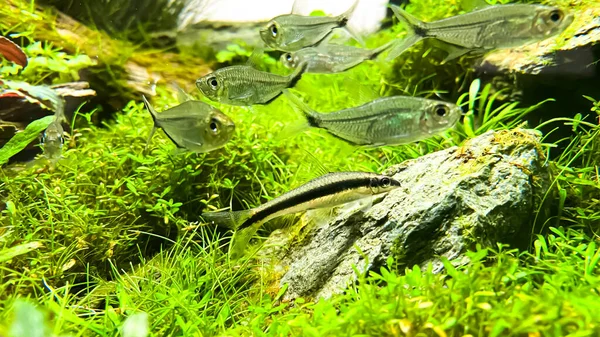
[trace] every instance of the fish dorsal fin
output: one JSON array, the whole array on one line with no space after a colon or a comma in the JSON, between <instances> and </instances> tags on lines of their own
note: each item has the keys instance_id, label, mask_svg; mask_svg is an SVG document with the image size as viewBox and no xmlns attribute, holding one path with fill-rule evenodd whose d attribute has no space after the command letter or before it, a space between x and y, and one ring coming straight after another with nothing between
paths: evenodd
<instances>
[{"instance_id":1,"label":"fish dorsal fin","mask_svg":"<svg viewBox=\"0 0 600 337\"><path fill-rule=\"evenodd\" d=\"M299 0L294 0L292 6L290 14L300 14L300 7Z\"/></svg>"},{"instance_id":2,"label":"fish dorsal fin","mask_svg":"<svg viewBox=\"0 0 600 337\"><path fill-rule=\"evenodd\" d=\"M184 102L192 100L192 99L187 92L184 91L177 83L173 82L171 84L174 89L176 90L177 98L179 103L184 103Z\"/></svg>"},{"instance_id":3,"label":"fish dorsal fin","mask_svg":"<svg viewBox=\"0 0 600 337\"><path fill-rule=\"evenodd\" d=\"M461 8L465 11L468 12L483 9L483 8L491 6L490 4L485 1L487 0L462 0L460 4Z\"/></svg>"},{"instance_id":4,"label":"fish dorsal fin","mask_svg":"<svg viewBox=\"0 0 600 337\"><path fill-rule=\"evenodd\" d=\"M246 63L247 66L250 66L254 68L257 68L258 64L260 64L262 60L262 58L264 54L264 48L262 47L256 47L252 52L248 59Z\"/></svg>"}]
</instances>

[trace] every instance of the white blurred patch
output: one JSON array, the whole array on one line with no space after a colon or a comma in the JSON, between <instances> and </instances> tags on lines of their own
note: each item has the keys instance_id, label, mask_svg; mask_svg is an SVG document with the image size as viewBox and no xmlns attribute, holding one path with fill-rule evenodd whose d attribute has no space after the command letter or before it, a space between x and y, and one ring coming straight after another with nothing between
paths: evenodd
<instances>
[{"instance_id":1,"label":"white blurred patch","mask_svg":"<svg viewBox=\"0 0 600 337\"><path fill-rule=\"evenodd\" d=\"M178 23L178 30L182 30L191 25L202 22L265 22L276 16L291 13L293 7L296 14L307 15L316 10L321 10L329 15L339 15L352 6L355 0L296 0L297 4L292 0L189 0L179 16ZM369 34L375 32L379 29L381 20L385 18L388 0L360 0L348 24L350 29L361 34Z\"/></svg>"}]
</instances>

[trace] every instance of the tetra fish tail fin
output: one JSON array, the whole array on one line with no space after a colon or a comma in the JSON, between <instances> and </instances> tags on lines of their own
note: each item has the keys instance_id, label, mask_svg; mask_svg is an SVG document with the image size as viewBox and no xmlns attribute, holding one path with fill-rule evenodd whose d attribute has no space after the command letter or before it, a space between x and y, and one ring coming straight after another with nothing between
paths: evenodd
<instances>
[{"instance_id":1,"label":"tetra fish tail fin","mask_svg":"<svg viewBox=\"0 0 600 337\"><path fill-rule=\"evenodd\" d=\"M294 87L301 78L302 76L306 71L308 67L308 62L301 62L296 68L292 74L288 75L288 79L289 81L287 87L288 88Z\"/></svg>"},{"instance_id":2,"label":"tetra fish tail fin","mask_svg":"<svg viewBox=\"0 0 600 337\"><path fill-rule=\"evenodd\" d=\"M356 40L360 45L364 47L366 45L364 40L356 30L348 26L348 22L350 18L354 13L357 7L360 0L355 0L351 7L343 13L337 16L339 27L344 29L348 34L352 38Z\"/></svg>"},{"instance_id":3,"label":"tetra fish tail fin","mask_svg":"<svg viewBox=\"0 0 600 337\"><path fill-rule=\"evenodd\" d=\"M299 122L293 122L284 127L282 131L277 134L276 139L281 140L288 138L303 132L310 128L314 124L315 120L319 113L313 110L296 96L291 93L288 89L284 89L283 93L291 102L294 108L301 111L304 116L304 120Z\"/></svg>"},{"instance_id":4,"label":"tetra fish tail fin","mask_svg":"<svg viewBox=\"0 0 600 337\"><path fill-rule=\"evenodd\" d=\"M157 115L157 113L144 95L142 95L143 100L147 109L152 117L153 121L153 127L148 138L146 142L145 150L148 148L150 141L158 126Z\"/></svg>"},{"instance_id":5,"label":"tetra fish tail fin","mask_svg":"<svg viewBox=\"0 0 600 337\"><path fill-rule=\"evenodd\" d=\"M343 13L337 16L337 17L340 27L342 27L346 26L349 19L353 14L360 0L355 0L351 7L349 8Z\"/></svg>"},{"instance_id":6,"label":"tetra fish tail fin","mask_svg":"<svg viewBox=\"0 0 600 337\"><path fill-rule=\"evenodd\" d=\"M390 5L390 7L399 21L404 23L407 30L408 34L405 38L399 41L395 41L391 47L387 59L389 61L393 60L417 42L426 37L427 31L427 24L407 12L398 6L394 5Z\"/></svg>"},{"instance_id":7,"label":"tetra fish tail fin","mask_svg":"<svg viewBox=\"0 0 600 337\"><path fill-rule=\"evenodd\" d=\"M372 60L378 57L379 55L392 47L396 41L393 40L388 42L383 45L372 50L372 55L371 53L370 59Z\"/></svg>"},{"instance_id":8,"label":"tetra fish tail fin","mask_svg":"<svg viewBox=\"0 0 600 337\"><path fill-rule=\"evenodd\" d=\"M252 209L246 210L234 211L212 212L201 213L201 217L205 222L214 224L220 227L223 227L231 230L235 230L243 224L247 220L251 217L252 213Z\"/></svg>"},{"instance_id":9,"label":"tetra fish tail fin","mask_svg":"<svg viewBox=\"0 0 600 337\"><path fill-rule=\"evenodd\" d=\"M406 11L400 7L396 5L389 5L398 20L405 24L409 34L415 34L423 36L427 29L427 24Z\"/></svg>"},{"instance_id":10,"label":"tetra fish tail fin","mask_svg":"<svg viewBox=\"0 0 600 337\"><path fill-rule=\"evenodd\" d=\"M318 123L320 113L312 109L297 96L291 93L289 90L285 89L283 93L288 99L292 104L292 105L301 110L305 117L308 121L309 125L314 125L315 127Z\"/></svg>"}]
</instances>

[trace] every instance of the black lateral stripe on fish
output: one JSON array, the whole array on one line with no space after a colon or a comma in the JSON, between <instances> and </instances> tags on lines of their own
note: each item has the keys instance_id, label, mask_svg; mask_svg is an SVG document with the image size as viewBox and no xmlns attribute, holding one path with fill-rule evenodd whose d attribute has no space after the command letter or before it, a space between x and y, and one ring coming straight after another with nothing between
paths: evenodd
<instances>
[{"instance_id":1,"label":"black lateral stripe on fish","mask_svg":"<svg viewBox=\"0 0 600 337\"><path fill-rule=\"evenodd\" d=\"M242 230L267 221L278 216L319 208L333 207L342 204L389 191L400 186L399 182L388 176L365 172L337 172L327 174L312 180L303 185L285 193L278 197L255 208L240 211L228 212L211 212L201 214L204 219L231 229Z\"/></svg>"},{"instance_id":2,"label":"black lateral stripe on fish","mask_svg":"<svg viewBox=\"0 0 600 337\"><path fill-rule=\"evenodd\" d=\"M330 197L346 191L350 191L362 187L371 187L373 177L362 174L356 176L352 176L347 179L333 181L329 184L318 185L313 188L313 184L308 184L299 189L293 190L281 196L273 202L267 202L254 214L237 228L242 229L248 227L254 223L260 222L277 213L293 207L301 205L322 198ZM323 176L328 178L328 175Z\"/></svg>"}]
</instances>

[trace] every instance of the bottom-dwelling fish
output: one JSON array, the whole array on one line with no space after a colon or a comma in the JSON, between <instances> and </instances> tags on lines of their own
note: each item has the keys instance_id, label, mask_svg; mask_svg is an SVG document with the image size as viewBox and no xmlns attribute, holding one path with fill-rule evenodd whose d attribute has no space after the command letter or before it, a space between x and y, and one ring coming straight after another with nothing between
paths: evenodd
<instances>
[{"instance_id":1,"label":"bottom-dwelling fish","mask_svg":"<svg viewBox=\"0 0 600 337\"><path fill-rule=\"evenodd\" d=\"M295 68L303 62L307 63L307 73L334 73L346 71L358 65L367 60L372 60L392 46L396 41L391 41L375 49L368 49L336 44L328 44L304 48L295 52L290 52L282 54L280 58L283 65L288 68Z\"/></svg>"},{"instance_id":2,"label":"bottom-dwelling fish","mask_svg":"<svg viewBox=\"0 0 600 337\"><path fill-rule=\"evenodd\" d=\"M172 108L166 110L158 114L143 95L143 99L154 121L154 125L148 140L148 144L157 128L162 128L165 133L173 142L177 147L186 149L193 152L208 152L224 146L231 138L236 127L230 118L214 107L206 103L200 101L190 100L184 101L180 104ZM184 100L180 96L180 101Z\"/></svg>"},{"instance_id":3,"label":"bottom-dwelling fish","mask_svg":"<svg viewBox=\"0 0 600 337\"><path fill-rule=\"evenodd\" d=\"M301 100L286 89L284 93L296 107L302 110L308 122L308 126L326 129L330 133L339 138L355 145L379 146L404 144L424 139L453 127L462 114L462 110L454 104L441 101L409 96L393 96L379 98L360 106L345 109L329 113L320 113L313 110Z\"/></svg>"},{"instance_id":4,"label":"bottom-dwelling fish","mask_svg":"<svg viewBox=\"0 0 600 337\"><path fill-rule=\"evenodd\" d=\"M312 180L307 183L253 209L230 212L209 212L201 215L204 220L236 231L231 251L233 256L239 256L243 251L250 238L258 229L260 225L274 218L285 215L315 209L332 207L390 191L400 186L398 181L388 176L365 172L339 172L335 173L329 173Z\"/></svg>"}]
</instances>

